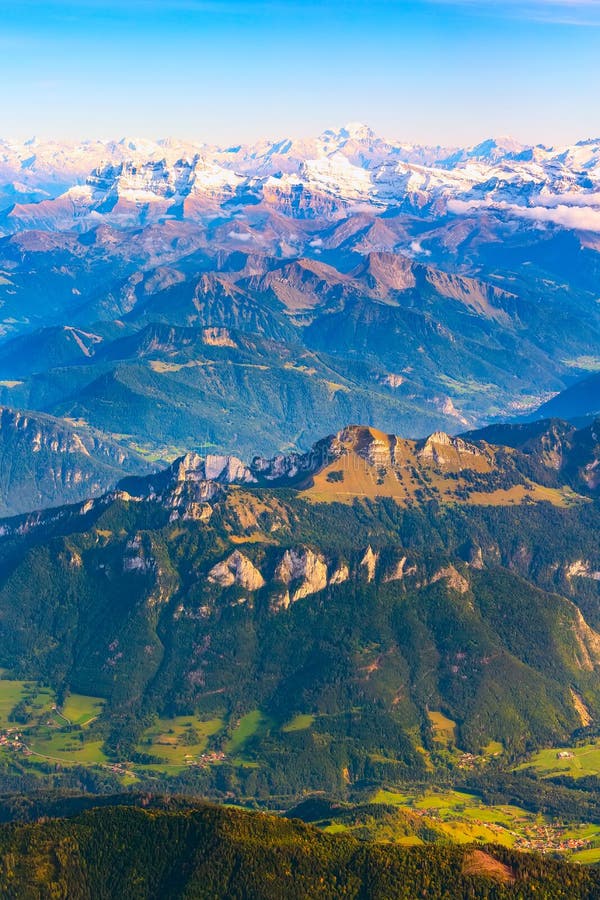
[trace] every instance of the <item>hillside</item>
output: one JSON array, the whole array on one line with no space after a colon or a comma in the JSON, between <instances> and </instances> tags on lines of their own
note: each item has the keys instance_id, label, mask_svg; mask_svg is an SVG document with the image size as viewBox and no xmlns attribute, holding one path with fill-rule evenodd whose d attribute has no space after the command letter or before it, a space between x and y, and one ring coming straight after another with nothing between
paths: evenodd
<instances>
[{"instance_id":1,"label":"hillside","mask_svg":"<svg viewBox=\"0 0 600 900\"><path fill-rule=\"evenodd\" d=\"M46 291L70 269L69 281L56 292L78 290L77 300L59 301L55 314L43 307L48 325L0 344L0 397L5 404L83 420L137 449L143 447L171 456L207 441L219 451L226 450L232 435L245 452L273 453L289 446L305 449L323 432L352 421L375 421L385 428L417 437L437 428L454 430L537 406L542 399L564 387L567 370L557 357L591 355L597 339L595 324L581 332L578 296L568 299L573 312L567 323L559 312L567 302L560 292L542 307L526 287L519 294L484 279L453 274L393 253L371 252L361 257L349 250L326 263L309 257L283 259L227 249L219 254L185 257L179 262L124 276L113 250L94 243L79 250L68 243L63 249L25 251L13 260L13 247L5 246L12 273L9 303L19 294L16 270L24 268L23 290L32 291L31 267L37 271ZM86 286L90 267L95 274L92 293ZM127 244L134 236L118 235L118 242ZM24 297L20 302L30 309L32 301Z\"/></svg>"},{"instance_id":2,"label":"hillside","mask_svg":"<svg viewBox=\"0 0 600 900\"><path fill-rule=\"evenodd\" d=\"M592 900L600 888L597 871L517 853L493 846L483 848L438 846L407 849L322 834L304 823L236 810L200 805L177 811L115 807L91 810L71 818L45 821L31 825L0 826L0 892L12 900L24 900L31 897L64 896L77 900L112 898L243 898L247 900L275 900L284 896L304 900L317 896L398 900L420 896L431 898L522 898L551 897L555 900Z\"/></svg>"},{"instance_id":3,"label":"hillside","mask_svg":"<svg viewBox=\"0 0 600 900\"><path fill-rule=\"evenodd\" d=\"M589 418L600 414L600 373L596 373L571 385L539 408L537 415L544 417L558 417L570 420Z\"/></svg>"},{"instance_id":4,"label":"hillside","mask_svg":"<svg viewBox=\"0 0 600 900\"><path fill-rule=\"evenodd\" d=\"M508 756L564 740L600 718L597 674L600 664L598 505L560 480L555 469L538 458L538 480L533 479L530 457L513 448L436 434L419 443L357 426L321 441L310 453L253 460L189 454L158 474L124 479L115 492L82 504L1 522L0 630L6 727L19 722L23 736L8 738L7 763L30 771L53 760L69 766L88 765L143 784L149 776L191 784L212 796L295 796L302 790L324 790L342 796L360 784L428 778L439 766L455 769L463 752L484 758L492 741ZM450 720L452 753L438 757L435 737L444 720Z\"/></svg>"},{"instance_id":5,"label":"hillside","mask_svg":"<svg viewBox=\"0 0 600 900\"><path fill-rule=\"evenodd\" d=\"M150 470L150 466L139 456L97 431L43 414L0 407L0 516L13 515L38 509L56 506L96 496L113 487L123 476L124 472L139 473Z\"/></svg>"},{"instance_id":6,"label":"hillside","mask_svg":"<svg viewBox=\"0 0 600 900\"><path fill-rule=\"evenodd\" d=\"M535 480L540 478L546 483L570 485L574 490L595 494L600 484L600 461L599 420L589 416L589 423L579 427L574 423L556 419L544 419L525 424L502 424L490 426L464 435L467 440L480 440L509 447L519 452L521 471L526 472Z\"/></svg>"}]
</instances>

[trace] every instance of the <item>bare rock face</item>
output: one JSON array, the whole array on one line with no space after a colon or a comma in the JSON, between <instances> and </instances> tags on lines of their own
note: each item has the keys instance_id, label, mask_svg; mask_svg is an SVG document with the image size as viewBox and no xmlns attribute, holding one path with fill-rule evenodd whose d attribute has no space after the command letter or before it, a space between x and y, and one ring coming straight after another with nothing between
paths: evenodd
<instances>
[{"instance_id":1,"label":"bare rock face","mask_svg":"<svg viewBox=\"0 0 600 900\"><path fill-rule=\"evenodd\" d=\"M393 448L396 438L392 435L388 435L376 429L362 426L348 426L333 437L330 444L330 453L335 458L343 455L350 449L370 465L374 467L387 466L391 465Z\"/></svg>"},{"instance_id":2,"label":"bare rock face","mask_svg":"<svg viewBox=\"0 0 600 900\"><path fill-rule=\"evenodd\" d=\"M471 568L477 570L484 570L485 565L482 548L477 544L471 541L469 541L462 549L461 557L467 564Z\"/></svg>"},{"instance_id":3,"label":"bare rock face","mask_svg":"<svg viewBox=\"0 0 600 900\"><path fill-rule=\"evenodd\" d=\"M584 466L582 474L583 479L590 490L596 490L600 485L600 458L596 458Z\"/></svg>"},{"instance_id":4,"label":"bare rock face","mask_svg":"<svg viewBox=\"0 0 600 900\"><path fill-rule=\"evenodd\" d=\"M393 581L402 580L407 576L416 574L417 569L415 565L407 566L407 557L403 556L388 570L384 576L383 581L385 584Z\"/></svg>"},{"instance_id":5,"label":"bare rock face","mask_svg":"<svg viewBox=\"0 0 600 900\"><path fill-rule=\"evenodd\" d=\"M349 566L344 562L340 562L328 576L328 565L323 558L309 549L302 548L301 550L287 550L276 568L274 575L275 581L285 584L285 590L274 595L270 602L270 610L274 612L287 609L292 603L316 593L324 589L328 586L335 586L346 582L350 576ZM294 590L292 586L301 582Z\"/></svg>"},{"instance_id":6,"label":"bare rock face","mask_svg":"<svg viewBox=\"0 0 600 900\"><path fill-rule=\"evenodd\" d=\"M207 503L190 501L182 511L181 518L185 521L196 521L207 522L210 520L213 511L211 506ZM178 516L178 511L175 511L175 515L172 514L171 521L175 521Z\"/></svg>"},{"instance_id":7,"label":"bare rock face","mask_svg":"<svg viewBox=\"0 0 600 900\"><path fill-rule=\"evenodd\" d=\"M219 456L208 454L205 460L205 476L207 480L216 480L227 483L252 483L256 481L250 470L242 461L235 457L231 456Z\"/></svg>"},{"instance_id":8,"label":"bare rock face","mask_svg":"<svg viewBox=\"0 0 600 900\"><path fill-rule=\"evenodd\" d=\"M574 708L578 714L583 727L587 727L593 722L593 718L590 713L589 709L581 696L572 688L570 688L570 693Z\"/></svg>"},{"instance_id":9,"label":"bare rock face","mask_svg":"<svg viewBox=\"0 0 600 900\"><path fill-rule=\"evenodd\" d=\"M374 580L376 572L377 564L379 558L379 554L373 551L372 547L369 545L360 564L362 568L365 567L367 574L367 580L370 582Z\"/></svg>"},{"instance_id":10,"label":"bare rock face","mask_svg":"<svg viewBox=\"0 0 600 900\"><path fill-rule=\"evenodd\" d=\"M399 388L406 380L404 376L399 374L394 373L390 373L382 379L382 382L388 386L393 389Z\"/></svg>"},{"instance_id":11,"label":"bare rock face","mask_svg":"<svg viewBox=\"0 0 600 900\"><path fill-rule=\"evenodd\" d=\"M565 577L569 580L578 577L600 581L600 571L594 571L589 561L580 559L575 561L567 566L565 570Z\"/></svg>"},{"instance_id":12,"label":"bare rock face","mask_svg":"<svg viewBox=\"0 0 600 900\"><path fill-rule=\"evenodd\" d=\"M133 572L141 574L147 574L156 571L156 560L149 552L149 548L144 545L141 535L137 534L127 542L123 562L123 572Z\"/></svg>"},{"instance_id":13,"label":"bare rock face","mask_svg":"<svg viewBox=\"0 0 600 900\"><path fill-rule=\"evenodd\" d=\"M464 457L486 457L485 453L480 448L457 437L452 437L444 432L435 432L426 439L418 452L418 456L423 459L431 461L436 466L443 467Z\"/></svg>"},{"instance_id":14,"label":"bare rock face","mask_svg":"<svg viewBox=\"0 0 600 900\"><path fill-rule=\"evenodd\" d=\"M174 478L178 481L213 481L225 484L237 483L248 484L256 481L249 467L236 457L223 455L209 455L203 457L195 453L189 453L174 463L172 469Z\"/></svg>"},{"instance_id":15,"label":"bare rock face","mask_svg":"<svg viewBox=\"0 0 600 900\"><path fill-rule=\"evenodd\" d=\"M174 487L165 495L161 498L167 508L174 508L183 507L188 503L192 502L201 503L207 503L221 496L221 490L218 484L214 482L203 480L195 480L191 482L185 481L178 481Z\"/></svg>"},{"instance_id":16,"label":"bare rock face","mask_svg":"<svg viewBox=\"0 0 600 900\"><path fill-rule=\"evenodd\" d=\"M204 457L196 453L189 453L174 462L171 468L174 481L199 482L208 481L224 485L235 484L247 485L292 480L311 473L318 467L326 450L317 448L311 452L303 454L299 453L279 454L272 458L256 456L248 466L235 456L225 455L208 455Z\"/></svg>"},{"instance_id":17,"label":"bare rock face","mask_svg":"<svg viewBox=\"0 0 600 900\"><path fill-rule=\"evenodd\" d=\"M286 550L275 571L275 580L288 586L297 581L301 582L298 587L290 593L290 602L295 602L300 599L318 592L326 588L328 583L327 572L327 566L323 558L308 548L302 548L298 550Z\"/></svg>"},{"instance_id":18,"label":"bare rock face","mask_svg":"<svg viewBox=\"0 0 600 900\"><path fill-rule=\"evenodd\" d=\"M232 348L236 348L237 346L234 340L232 339L230 331L226 328L220 327L210 327L203 329L202 333L204 343L210 346L216 346Z\"/></svg>"},{"instance_id":19,"label":"bare rock face","mask_svg":"<svg viewBox=\"0 0 600 900\"><path fill-rule=\"evenodd\" d=\"M209 582L218 584L223 587L230 587L236 584L249 591L255 591L260 589L265 585L265 581L261 573L245 555L236 550L225 560L215 565L210 571L208 575Z\"/></svg>"},{"instance_id":20,"label":"bare rock face","mask_svg":"<svg viewBox=\"0 0 600 900\"><path fill-rule=\"evenodd\" d=\"M255 476L269 482L284 480L292 480L310 474L320 462L318 451L314 457L312 452L304 454L297 453L285 454L279 454L270 459L258 456L253 459L251 469Z\"/></svg>"},{"instance_id":21,"label":"bare rock face","mask_svg":"<svg viewBox=\"0 0 600 900\"><path fill-rule=\"evenodd\" d=\"M600 666L600 634L590 627L584 618L580 610L573 604L572 607L574 616L573 633L578 647L577 662L580 668L590 671L596 671Z\"/></svg>"},{"instance_id":22,"label":"bare rock face","mask_svg":"<svg viewBox=\"0 0 600 900\"><path fill-rule=\"evenodd\" d=\"M338 568L334 570L330 576L329 581L329 585L335 585L343 583L349 579L349 568L347 564L341 563Z\"/></svg>"},{"instance_id":23,"label":"bare rock face","mask_svg":"<svg viewBox=\"0 0 600 900\"><path fill-rule=\"evenodd\" d=\"M454 566L450 565L439 570L431 579L430 585L445 579L449 587L461 594L469 592L470 586L468 581Z\"/></svg>"}]
</instances>

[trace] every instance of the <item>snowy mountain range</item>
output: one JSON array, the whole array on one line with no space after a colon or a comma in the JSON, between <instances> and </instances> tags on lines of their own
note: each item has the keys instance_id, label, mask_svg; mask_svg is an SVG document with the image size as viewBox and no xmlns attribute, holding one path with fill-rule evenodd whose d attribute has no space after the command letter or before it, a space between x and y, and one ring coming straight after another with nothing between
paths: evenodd
<instances>
[{"instance_id":1,"label":"snowy mountain range","mask_svg":"<svg viewBox=\"0 0 600 900\"><path fill-rule=\"evenodd\" d=\"M226 148L168 140L85 141L79 144L32 140L24 143L0 141L0 233L9 234L28 228L83 231L102 221L123 227L169 218L196 220L212 219L224 209L231 213L248 206L284 213L298 219L338 219L353 213L401 208L413 215L459 216L487 214L534 223L538 228L550 223L577 230L600 234L600 138L565 147L525 146L510 138L491 139L471 148L427 147L384 140L362 124L351 124L311 139L268 141ZM242 230L237 237L242 241L251 240Z\"/></svg>"}]
</instances>

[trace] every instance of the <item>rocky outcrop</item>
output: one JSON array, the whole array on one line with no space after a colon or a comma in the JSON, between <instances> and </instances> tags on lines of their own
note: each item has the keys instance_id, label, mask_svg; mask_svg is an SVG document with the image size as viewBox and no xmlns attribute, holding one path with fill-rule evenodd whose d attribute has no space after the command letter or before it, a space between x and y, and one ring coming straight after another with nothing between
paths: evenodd
<instances>
[{"instance_id":1,"label":"rocky outcrop","mask_svg":"<svg viewBox=\"0 0 600 900\"><path fill-rule=\"evenodd\" d=\"M230 587L234 585L238 585L246 590L251 591L259 590L265 585L265 581L260 571L244 554L237 550L211 568L207 576L209 582L225 587Z\"/></svg>"},{"instance_id":2,"label":"rocky outcrop","mask_svg":"<svg viewBox=\"0 0 600 900\"><path fill-rule=\"evenodd\" d=\"M274 576L275 580L289 587L295 583L301 582L289 593L290 602L294 602L324 589L328 583L326 562L322 557L306 547L299 550L286 550L281 560L277 565Z\"/></svg>"},{"instance_id":3,"label":"rocky outcrop","mask_svg":"<svg viewBox=\"0 0 600 900\"><path fill-rule=\"evenodd\" d=\"M594 459L585 465L582 471L582 477L589 490L597 490L600 486L600 457Z\"/></svg>"},{"instance_id":4,"label":"rocky outcrop","mask_svg":"<svg viewBox=\"0 0 600 900\"><path fill-rule=\"evenodd\" d=\"M174 462L171 468L175 481L194 481L198 482L213 481L223 484L248 484L255 483L256 479L248 466L236 457L227 455L216 455L208 454L205 458L195 453L189 453Z\"/></svg>"},{"instance_id":5,"label":"rocky outcrop","mask_svg":"<svg viewBox=\"0 0 600 900\"><path fill-rule=\"evenodd\" d=\"M285 454L279 454L272 458L255 457L251 464L251 471L257 479L270 483L300 480L316 471L330 459L326 441L322 441L317 444L306 454L295 453Z\"/></svg>"},{"instance_id":6,"label":"rocky outcrop","mask_svg":"<svg viewBox=\"0 0 600 900\"><path fill-rule=\"evenodd\" d=\"M334 586L346 582L349 578L350 574L348 564L342 563L331 573L329 580L329 585Z\"/></svg>"},{"instance_id":7,"label":"rocky outcrop","mask_svg":"<svg viewBox=\"0 0 600 900\"><path fill-rule=\"evenodd\" d=\"M461 594L465 594L469 591L470 587L469 581L463 576L460 573L452 564L437 571L430 580L428 584L434 584L442 580L446 581L449 588Z\"/></svg>"},{"instance_id":8,"label":"rocky outcrop","mask_svg":"<svg viewBox=\"0 0 600 900\"><path fill-rule=\"evenodd\" d=\"M579 694L571 687L570 692L574 708L579 716L582 726L587 727L591 724L593 720L589 710L580 694Z\"/></svg>"},{"instance_id":9,"label":"rocky outcrop","mask_svg":"<svg viewBox=\"0 0 600 900\"><path fill-rule=\"evenodd\" d=\"M471 468L473 464L473 459L477 458L489 463L491 457L479 447L460 438L452 437L444 432L435 432L423 442L417 452L418 458L428 461L441 468L458 463L464 468Z\"/></svg>"},{"instance_id":10,"label":"rocky outcrop","mask_svg":"<svg viewBox=\"0 0 600 900\"><path fill-rule=\"evenodd\" d=\"M210 346L214 346L231 348L235 348L238 346L233 339L230 332L227 328L219 327L204 328L202 334L204 344Z\"/></svg>"},{"instance_id":11,"label":"rocky outcrop","mask_svg":"<svg viewBox=\"0 0 600 900\"><path fill-rule=\"evenodd\" d=\"M483 570L485 565L482 547L472 541L468 541L461 549L460 554L462 559L466 562L468 566L476 570Z\"/></svg>"},{"instance_id":12,"label":"rocky outcrop","mask_svg":"<svg viewBox=\"0 0 600 900\"><path fill-rule=\"evenodd\" d=\"M123 559L123 572L135 573L144 575L150 573L155 572L157 567L155 557L148 552L148 548L140 535L136 535L127 542Z\"/></svg>"},{"instance_id":13,"label":"rocky outcrop","mask_svg":"<svg viewBox=\"0 0 600 900\"><path fill-rule=\"evenodd\" d=\"M350 449L372 467L385 467L391 465L393 449L396 441L395 436L386 434L376 429L357 426L349 426L338 433L331 441L331 453L334 458L342 455Z\"/></svg>"},{"instance_id":14,"label":"rocky outcrop","mask_svg":"<svg viewBox=\"0 0 600 900\"><path fill-rule=\"evenodd\" d=\"M573 605L574 620L573 631L578 650L577 657L577 662L580 668L590 671L596 671L600 666L600 635L589 626L579 609Z\"/></svg>"},{"instance_id":15,"label":"rocky outcrop","mask_svg":"<svg viewBox=\"0 0 600 900\"><path fill-rule=\"evenodd\" d=\"M395 581L402 580L407 576L416 574L417 570L416 565L407 566L407 556L403 556L387 570L383 578L383 582L387 583Z\"/></svg>"},{"instance_id":16,"label":"rocky outcrop","mask_svg":"<svg viewBox=\"0 0 600 900\"><path fill-rule=\"evenodd\" d=\"M405 377L399 374L395 373L389 373L381 379L382 383L393 389L399 388L405 381Z\"/></svg>"},{"instance_id":17,"label":"rocky outcrop","mask_svg":"<svg viewBox=\"0 0 600 900\"><path fill-rule=\"evenodd\" d=\"M373 551L372 547L369 545L360 563L360 566L365 568L366 571L367 581L371 582L375 579L377 565L379 557L379 554Z\"/></svg>"},{"instance_id":18,"label":"rocky outcrop","mask_svg":"<svg viewBox=\"0 0 600 900\"><path fill-rule=\"evenodd\" d=\"M594 571L589 561L580 559L575 561L567 566L565 570L565 576L568 580L579 577L600 581L600 571Z\"/></svg>"}]
</instances>

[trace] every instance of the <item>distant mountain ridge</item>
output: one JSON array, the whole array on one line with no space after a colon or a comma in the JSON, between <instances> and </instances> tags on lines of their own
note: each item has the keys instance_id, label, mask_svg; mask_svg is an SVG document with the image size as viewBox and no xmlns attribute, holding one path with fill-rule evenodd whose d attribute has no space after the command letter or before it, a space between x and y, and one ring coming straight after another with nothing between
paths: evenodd
<instances>
[{"instance_id":1,"label":"distant mountain ridge","mask_svg":"<svg viewBox=\"0 0 600 900\"><path fill-rule=\"evenodd\" d=\"M44 414L19 411L0 406L0 515L6 516L76 501L102 493L112 486L123 476L123 472L144 472L151 468L142 458L97 432Z\"/></svg>"},{"instance_id":2,"label":"distant mountain ridge","mask_svg":"<svg viewBox=\"0 0 600 900\"><path fill-rule=\"evenodd\" d=\"M541 417L560 417L573 420L589 418L600 415L600 371L576 382L541 406L536 413Z\"/></svg>"},{"instance_id":3,"label":"distant mountain ridge","mask_svg":"<svg viewBox=\"0 0 600 900\"><path fill-rule=\"evenodd\" d=\"M392 498L399 506L409 508L432 502L450 505L515 506L539 502L561 506L584 495L597 496L600 488L600 443L597 424L578 430L567 422L548 420L526 425L497 425L455 437L437 431L424 440L405 439L367 426L350 426L315 443L308 452L281 453L271 458L258 455L246 463L236 455L187 453L168 466L145 474L126 476L115 483L115 490L96 500L88 499L80 505L46 513L43 509L4 525L0 534L22 533L56 521L103 508L114 501L158 501L172 511L172 519L211 519L211 503L224 499L230 486L262 490L289 488L316 502L352 503L356 499Z\"/></svg>"},{"instance_id":4,"label":"distant mountain ridge","mask_svg":"<svg viewBox=\"0 0 600 900\"><path fill-rule=\"evenodd\" d=\"M230 446L232 435L245 452L273 453L288 446L305 449L322 433L351 421L370 421L417 437L437 428L454 431L529 409L564 386L565 356L592 355L600 338L600 313L586 293L549 292L541 304L530 286L451 272L391 251L343 252L336 261L303 256L281 258L238 250L204 250L158 267L140 267L116 277L130 234L114 237L117 245L74 244L24 252L7 277L5 313L30 308L26 331L0 344L0 400L6 404L85 421L122 443L170 457L208 441L220 452ZM34 316L52 323L31 331ZM16 238L4 240L12 255ZM39 291L44 291L45 302L38 312ZM126 406L138 409L135 416L126 415ZM160 422L156 420L157 409L165 409Z\"/></svg>"},{"instance_id":5,"label":"distant mountain ridge","mask_svg":"<svg viewBox=\"0 0 600 900\"><path fill-rule=\"evenodd\" d=\"M597 368L600 326L597 284L600 277L600 139L560 148L525 147L509 138L490 139L470 148L424 148L381 138L365 125L353 123L308 139L268 141L225 148L176 141L0 142L0 402L9 407L76 421L136 453L167 460L205 445L218 454L235 444L243 455L307 449L319 436L353 421L376 423L386 431L420 437L437 429L454 432L531 414L572 382ZM551 406L540 415L570 415Z\"/></svg>"},{"instance_id":6,"label":"distant mountain ridge","mask_svg":"<svg viewBox=\"0 0 600 900\"><path fill-rule=\"evenodd\" d=\"M298 218L335 218L360 203L382 208L404 205L416 216L422 208L437 204L437 212L459 213L486 209L598 232L597 192L600 175L600 139L558 148L524 146L511 139L487 140L474 147L462 149L431 148L384 140L365 125L353 124L312 139L275 141L222 149L213 146L174 141L89 141L78 144L0 142L0 181L5 180L6 210L0 222L4 234L35 227L53 230L90 228L93 216L120 226L156 221L162 216L193 219L214 215L217 209L258 203ZM242 222L239 240L250 239ZM21 191L24 202L7 203Z\"/></svg>"}]
</instances>

